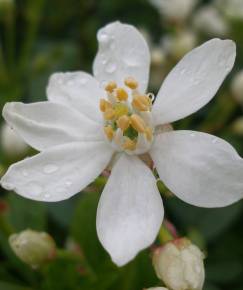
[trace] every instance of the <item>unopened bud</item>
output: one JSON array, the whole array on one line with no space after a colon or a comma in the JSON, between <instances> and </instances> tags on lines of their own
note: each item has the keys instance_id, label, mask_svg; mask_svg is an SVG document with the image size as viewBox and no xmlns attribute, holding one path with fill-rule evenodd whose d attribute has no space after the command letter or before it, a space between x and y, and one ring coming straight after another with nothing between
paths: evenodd
<instances>
[{"instance_id":1,"label":"unopened bud","mask_svg":"<svg viewBox=\"0 0 243 290\"><path fill-rule=\"evenodd\" d=\"M205 274L204 266L203 262L204 256L198 247L192 244L188 239L184 238L180 238L173 241L169 242L162 247L157 249L154 253L153 260L154 267L157 275L164 283L169 289L174 290L186 290L190 289L195 290L201 290L203 286L204 282Z\"/></svg>"},{"instance_id":2,"label":"unopened bud","mask_svg":"<svg viewBox=\"0 0 243 290\"><path fill-rule=\"evenodd\" d=\"M231 91L233 95L234 98L241 104L243 104L243 70L241 70L235 75L231 83Z\"/></svg>"},{"instance_id":3,"label":"unopened bud","mask_svg":"<svg viewBox=\"0 0 243 290\"><path fill-rule=\"evenodd\" d=\"M6 124L4 124L1 129L1 139L0 137L2 147L5 153L12 156L16 157L16 156L25 154L26 153L28 149L28 145L24 142L18 134Z\"/></svg>"},{"instance_id":4,"label":"unopened bud","mask_svg":"<svg viewBox=\"0 0 243 290\"><path fill-rule=\"evenodd\" d=\"M55 257L56 253L56 246L55 242L50 235L44 232L38 232L31 230L25 230L18 234L14 234L9 237L9 243L16 256L25 263L29 265L33 268L38 268L45 263L51 260Z\"/></svg>"}]
</instances>

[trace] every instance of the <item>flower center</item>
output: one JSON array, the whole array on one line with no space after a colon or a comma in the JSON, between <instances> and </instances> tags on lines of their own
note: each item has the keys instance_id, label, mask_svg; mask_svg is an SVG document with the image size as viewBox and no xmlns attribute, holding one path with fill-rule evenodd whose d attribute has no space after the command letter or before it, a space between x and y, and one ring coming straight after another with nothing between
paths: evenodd
<instances>
[{"instance_id":1,"label":"flower center","mask_svg":"<svg viewBox=\"0 0 243 290\"><path fill-rule=\"evenodd\" d=\"M118 151L124 151L130 154L142 154L148 151L152 143L154 130L152 122L152 117L151 110L153 98L153 94L141 94L138 90L138 83L133 77L127 77L124 81L124 87L117 87L116 82L110 81L105 88L107 95L106 99L102 98L100 101L100 110L103 114L104 122L104 133L106 138L112 146L114 148Z\"/></svg>"}]
</instances>

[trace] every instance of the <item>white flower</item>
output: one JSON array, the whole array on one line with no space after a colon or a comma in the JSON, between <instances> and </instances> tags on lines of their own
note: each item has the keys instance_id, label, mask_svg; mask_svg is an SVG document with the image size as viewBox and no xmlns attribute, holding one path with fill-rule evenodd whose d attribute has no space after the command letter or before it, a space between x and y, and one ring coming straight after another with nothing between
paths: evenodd
<instances>
[{"instance_id":1,"label":"white flower","mask_svg":"<svg viewBox=\"0 0 243 290\"><path fill-rule=\"evenodd\" d=\"M217 207L229 205L243 197L243 161L230 144L221 139L208 134L191 131L181 131L157 133L157 128L185 117L197 111L212 99L224 79L232 68L235 58L235 44L230 40L213 39L187 54L170 73L163 84L152 107L150 95L145 94L148 82L150 61L149 51L146 43L138 31L132 26L115 21L101 29L98 33L99 49L93 65L94 77L84 72L54 74L51 78L47 89L48 101L31 104L15 103L7 103L3 110L4 118L23 138L30 145L41 152L35 156L12 165L1 179L1 184L4 188L15 191L24 197L44 201L58 201L67 199L83 189L103 171L112 160L116 160L108 181L101 196L97 212L97 230L100 241L117 265L123 265L135 257L138 252L147 247L154 241L163 220L163 206L153 173L140 158L139 154L146 153L152 157L160 177L169 189L185 202L204 207ZM107 94L107 99L102 99Z\"/></svg>"},{"instance_id":2,"label":"white flower","mask_svg":"<svg viewBox=\"0 0 243 290\"><path fill-rule=\"evenodd\" d=\"M228 24L225 19L220 13L218 9L212 5L206 5L199 9L194 15L193 20L193 24L196 29L202 32L212 36L223 36L227 35L229 29Z\"/></svg>"},{"instance_id":3,"label":"white flower","mask_svg":"<svg viewBox=\"0 0 243 290\"><path fill-rule=\"evenodd\" d=\"M205 277L204 265L203 262L204 256L198 247L192 244L189 240L183 238L168 243L163 247L158 249L154 254L153 258L153 262L156 272L157 276L162 280L169 289L174 290L186 290L190 289L195 290L201 290L203 286Z\"/></svg>"},{"instance_id":4,"label":"white flower","mask_svg":"<svg viewBox=\"0 0 243 290\"><path fill-rule=\"evenodd\" d=\"M191 50L196 46L197 40L196 34L193 31L189 30L180 30L180 31L174 34L170 34L162 38L161 43L162 48L165 52L166 53L176 59L180 59L185 54Z\"/></svg>"},{"instance_id":5,"label":"white flower","mask_svg":"<svg viewBox=\"0 0 243 290\"><path fill-rule=\"evenodd\" d=\"M241 0L215 0L215 3L218 7L221 10L229 17L241 20L243 19L243 1Z\"/></svg>"},{"instance_id":6,"label":"white flower","mask_svg":"<svg viewBox=\"0 0 243 290\"><path fill-rule=\"evenodd\" d=\"M27 152L28 148L28 146L17 133L6 124L4 124L1 128L0 134L1 138L0 137L2 148L3 148L5 153L12 156L16 156L19 155L24 154Z\"/></svg>"},{"instance_id":7,"label":"white flower","mask_svg":"<svg viewBox=\"0 0 243 290\"><path fill-rule=\"evenodd\" d=\"M231 85L231 91L234 97L239 103L243 105L243 70L240 70L234 77L232 80Z\"/></svg>"},{"instance_id":8,"label":"white flower","mask_svg":"<svg viewBox=\"0 0 243 290\"><path fill-rule=\"evenodd\" d=\"M150 0L151 4L153 4L166 19L172 21L184 21L191 13L198 2L198 0Z\"/></svg>"}]
</instances>

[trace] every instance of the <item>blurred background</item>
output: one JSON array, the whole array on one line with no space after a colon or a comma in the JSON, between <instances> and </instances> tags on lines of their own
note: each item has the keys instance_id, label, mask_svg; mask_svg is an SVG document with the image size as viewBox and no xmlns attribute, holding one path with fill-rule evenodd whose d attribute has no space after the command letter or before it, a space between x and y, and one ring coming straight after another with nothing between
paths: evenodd
<instances>
[{"instance_id":1,"label":"blurred background","mask_svg":"<svg viewBox=\"0 0 243 290\"><path fill-rule=\"evenodd\" d=\"M233 39L237 45L237 57L235 66L214 99L205 107L195 114L175 123L175 129L192 129L214 134L225 139L235 147L242 157L243 153L243 0L218 0L213 1L187 0L173 0L165 2L161 0L96 0L0 0L0 111L6 102L13 101L33 102L47 100L45 91L49 76L54 72L80 70L92 72L92 64L97 48L96 33L99 28L112 21L117 20L135 25L143 33L149 44L152 57L150 85L149 91L157 92L164 78L185 53L209 39L216 37ZM100 177L82 193L67 201L50 204L31 201L0 188L0 290L62 290L66 289L83 290L139 290L161 284L154 273L150 256L151 249L145 250L133 261L123 268L117 268L110 260L98 241L95 228L96 208L101 191L106 181L106 177ZM203 209L187 205L172 195L164 186L160 184L161 193L164 199L166 218L174 225L181 236L187 236L205 252L206 277L205 290L243 290L243 201L222 209ZM17 259L8 242L9 235L27 229L48 232L54 239L59 249L55 259L39 268L35 269ZM35 153L0 119L0 176L4 174L9 165ZM156 242L160 245L160 236Z\"/></svg>"}]
</instances>

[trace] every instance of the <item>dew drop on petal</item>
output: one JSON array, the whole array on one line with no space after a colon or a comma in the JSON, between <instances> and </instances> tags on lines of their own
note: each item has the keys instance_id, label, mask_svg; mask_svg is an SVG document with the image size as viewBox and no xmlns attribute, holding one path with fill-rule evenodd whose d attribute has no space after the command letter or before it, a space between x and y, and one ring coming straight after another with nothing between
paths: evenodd
<instances>
[{"instance_id":1,"label":"dew drop on petal","mask_svg":"<svg viewBox=\"0 0 243 290\"><path fill-rule=\"evenodd\" d=\"M25 170L23 170L22 173L24 177L27 177L29 175L27 171Z\"/></svg>"},{"instance_id":2,"label":"dew drop on petal","mask_svg":"<svg viewBox=\"0 0 243 290\"><path fill-rule=\"evenodd\" d=\"M56 172L58 169L59 168L55 165L53 164L49 164L45 166L43 170L45 172L43 173L50 174Z\"/></svg>"},{"instance_id":3,"label":"dew drop on petal","mask_svg":"<svg viewBox=\"0 0 243 290\"><path fill-rule=\"evenodd\" d=\"M44 193L44 198L45 200L50 199L51 195L47 193L45 195Z\"/></svg>"},{"instance_id":4,"label":"dew drop on petal","mask_svg":"<svg viewBox=\"0 0 243 290\"><path fill-rule=\"evenodd\" d=\"M86 78L82 78L80 81L81 84L84 85L88 82L88 79Z\"/></svg>"},{"instance_id":5,"label":"dew drop on petal","mask_svg":"<svg viewBox=\"0 0 243 290\"><path fill-rule=\"evenodd\" d=\"M110 39L108 34L104 32L100 32L99 34L98 32L98 41L104 44L110 41L108 40Z\"/></svg>"},{"instance_id":6,"label":"dew drop on petal","mask_svg":"<svg viewBox=\"0 0 243 290\"><path fill-rule=\"evenodd\" d=\"M194 133L190 133L191 138L192 137L195 137L195 134Z\"/></svg>"},{"instance_id":7,"label":"dew drop on petal","mask_svg":"<svg viewBox=\"0 0 243 290\"><path fill-rule=\"evenodd\" d=\"M42 191L42 187L38 184L34 182L31 182L27 184L26 187L25 194L30 195L34 197L36 197L40 195L41 195Z\"/></svg>"},{"instance_id":8,"label":"dew drop on petal","mask_svg":"<svg viewBox=\"0 0 243 290\"><path fill-rule=\"evenodd\" d=\"M69 187L72 185L72 181L68 180L66 180L65 184L68 188Z\"/></svg>"},{"instance_id":9,"label":"dew drop on petal","mask_svg":"<svg viewBox=\"0 0 243 290\"><path fill-rule=\"evenodd\" d=\"M180 74L183 75L185 74L186 70L187 69L181 69Z\"/></svg>"},{"instance_id":10,"label":"dew drop on petal","mask_svg":"<svg viewBox=\"0 0 243 290\"><path fill-rule=\"evenodd\" d=\"M217 143L217 138L213 138L212 141L213 144Z\"/></svg>"},{"instance_id":11,"label":"dew drop on petal","mask_svg":"<svg viewBox=\"0 0 243 290\"><path fill-rule=\"evenodd\" d=\"M107 73L112 73L116 71L117 67L117 66L114 62L110 62L106 65L106 69L105 69Z\"/></svg>"}]
</instances>

